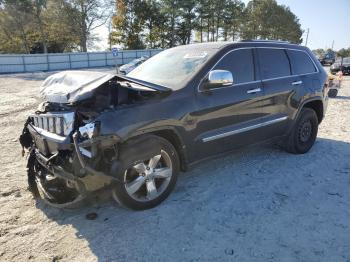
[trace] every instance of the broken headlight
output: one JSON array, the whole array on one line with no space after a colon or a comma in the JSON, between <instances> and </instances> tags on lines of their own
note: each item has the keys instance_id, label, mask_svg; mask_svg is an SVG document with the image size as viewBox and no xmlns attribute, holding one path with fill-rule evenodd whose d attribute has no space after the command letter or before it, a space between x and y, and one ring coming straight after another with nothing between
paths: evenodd
<instances>
[{"instance_id":1,"label":"broken headlight","mask_svg":"<svg viewBox=\"0 0 350 262\"><path fill-rule=\"evenodd\" d=\"M94 137L98 136L99 132L100 124L99 122L91 122L93 123L89 123L79 128L79 131L82 137L85 138L92 139Z\"/></svg>"}]
</instances>

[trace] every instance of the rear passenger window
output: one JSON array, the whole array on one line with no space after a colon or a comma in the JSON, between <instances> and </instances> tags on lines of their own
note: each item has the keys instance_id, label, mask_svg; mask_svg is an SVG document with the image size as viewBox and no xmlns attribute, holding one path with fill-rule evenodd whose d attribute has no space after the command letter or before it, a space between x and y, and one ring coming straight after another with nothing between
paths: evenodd
<instances>
[{"instance_id":1,"label":"rear passenger window","mask_svg":"<svg viewBox=\"0 0 350 262\"><path fill-rule=\"evenodd\" d=\"M268 79L282 77L291 75L290 74L290 67L288 58L284 50L282 49L275 49L259 48L257 49L260 63L260 70L262 75L262 79Z\"/></svg>"},{"instance_id":2,"label":"rear passenger window","mask_svg":"<svg viewBox=\"0 0 350 262\"><path fill-rule=\"evenodd\" d=\"M227 70L232 73L233 77L234 84L238 84L243 83L254 81L254 65L252 51L251 49L243 49L239 50L233 51L228 54L216 65L214 69L219 70Z\"/></svg>"},{"instance_id":3,"label":"rear passenger window","mask_svg":"<svg viewBox=\"0 0 350 262\"><path fill-rule=\"evenodd\" d=\"M290 58L292 69L292 73L295 74L304 74L316 72L316 69L313 63L308 55L304 52L303 51L287 50L289 58Z\"/></svg>"}]
</instances>

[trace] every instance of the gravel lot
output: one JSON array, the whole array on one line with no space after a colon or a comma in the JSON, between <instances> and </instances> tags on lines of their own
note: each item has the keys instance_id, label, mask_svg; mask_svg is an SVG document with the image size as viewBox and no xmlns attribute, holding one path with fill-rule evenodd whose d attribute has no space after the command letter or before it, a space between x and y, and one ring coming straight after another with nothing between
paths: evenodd
<instances>
[{"instance_id":1,"label":"gravel lot","mask_svg":"<svg viewBox=\"0 0 350 262\"><path fill-rule=\"evenodd\" d=\"M0 182L0 261L201 261L350 261L350 211L349 207L350 193L350 77L346 77L338 97L330 100L327 115L320 127L317 143L307 155L291 155L273 146L250 147L222 158L210 160L200 164L180 177L175 191L162 205L151 210L136 212L122 209L111 201L104 201L89 207L70 211L54 209L35 202L26 188L25 159L21 157L21 149L17 140L27 115L38 105L38 87L48 73L8 75L0 76L1 101L0 106L1 167ZM86 220L85 215L95 211L98 215L97 220Z\"/></svg>"}]
</instances>

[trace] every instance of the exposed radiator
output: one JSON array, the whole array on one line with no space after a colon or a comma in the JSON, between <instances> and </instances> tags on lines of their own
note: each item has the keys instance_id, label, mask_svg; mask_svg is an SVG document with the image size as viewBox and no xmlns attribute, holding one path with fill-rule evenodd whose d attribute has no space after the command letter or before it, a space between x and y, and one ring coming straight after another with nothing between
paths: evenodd
<instances>
[{"instance_id":1,"label":"exposed radiator","mask_svg":"<svg viewBox=\"0 0 350 262\"><path fill-rule=\"evenodd\" d=\"M72 132L74 123L74 112L63 113L58 113L35 114L34 113L31 117L35 127L45 130L49 132L54 133L61 136L66 136L70 134Z\"/></svg>"}]
</instances>

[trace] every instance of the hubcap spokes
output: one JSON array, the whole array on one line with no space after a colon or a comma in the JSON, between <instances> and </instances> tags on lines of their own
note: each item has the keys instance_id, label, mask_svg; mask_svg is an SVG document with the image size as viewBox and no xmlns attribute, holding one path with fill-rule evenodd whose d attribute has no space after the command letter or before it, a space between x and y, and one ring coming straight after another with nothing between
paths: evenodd
<instances>
[{"instance_id":1,"label":"hubcap spokes","mask_svg":"<svg viewBox=\"0 0 350 262\"><path fill-rule=\"evenodd\" d=\"M154 156L147 161L142 162L135 165L127 170L124 175L124 181L126 190L129 195L133 198L138 201L148 201L152 200L156 198L165 191L170 181L172 174L172 166L171 159L167 153L162 150L160 154Z\"/></svg>"}]
</instances>

